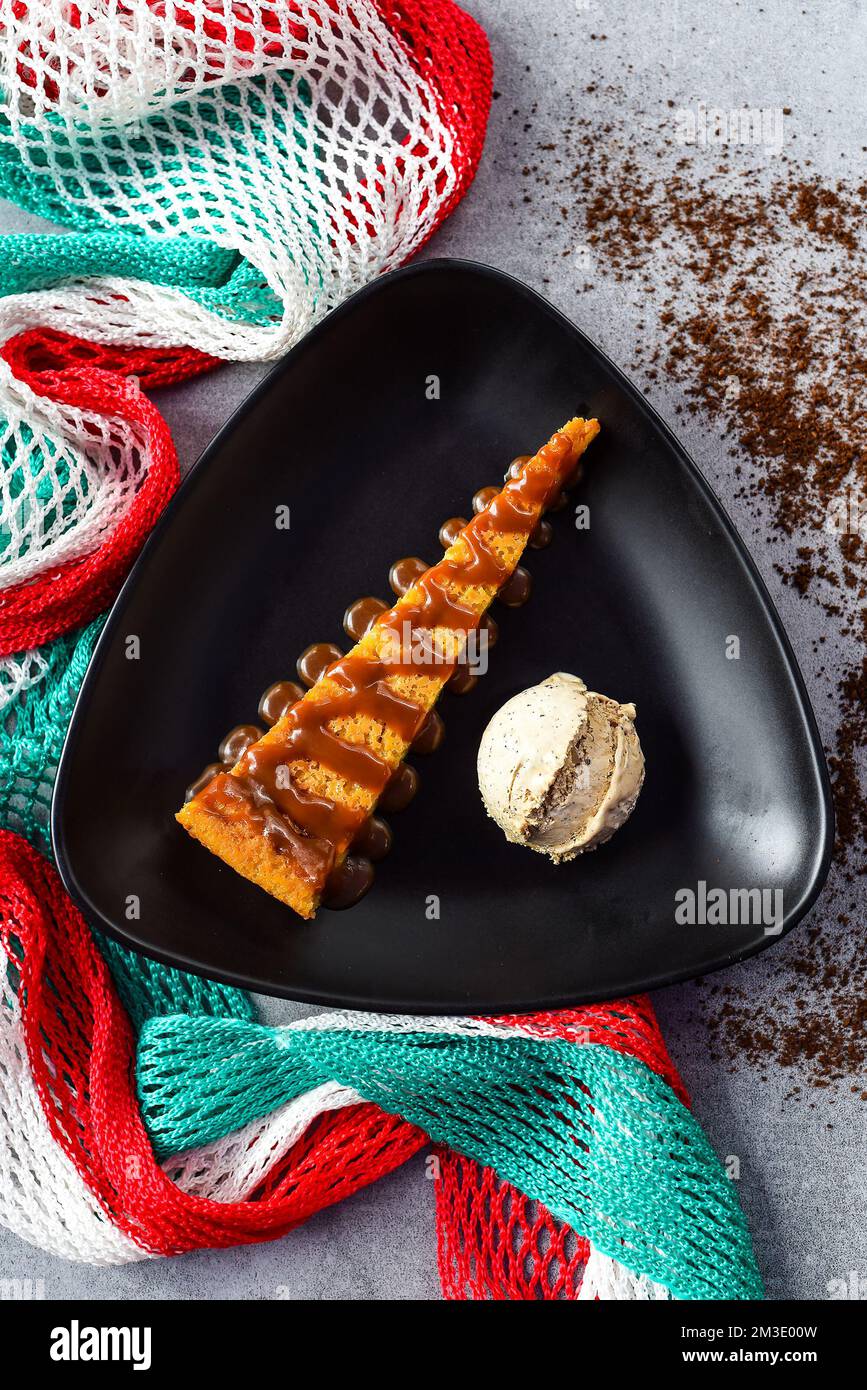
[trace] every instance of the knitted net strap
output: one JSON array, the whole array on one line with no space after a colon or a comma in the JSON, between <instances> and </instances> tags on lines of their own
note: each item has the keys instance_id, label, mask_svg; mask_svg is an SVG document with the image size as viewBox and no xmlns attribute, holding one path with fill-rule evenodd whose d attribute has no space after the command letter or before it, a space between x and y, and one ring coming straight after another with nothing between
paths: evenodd
<instances>
[{"instance_id":1,"label":"knitted net strap","mask_svg":"<svg viewBox=\"0 0 867 1390\"><path fill-rule=\"evenodd\" d=\"M660 1033L650 1001L645 995L615 1000L603 1005L590 1005L570 1009L522 1014L503 1014L486 1021L504 1029L515 1030L534 1038L560 1039L579 1044L599 1043L640 1060L662 1077L685 1105L689 1104L686 1090Z\"/></svg>"},{"instance_id":2,"label":"knitted net strap","mask_svg":"<svg viewBox=\"0 0 867 1390\"><path fill-rule=\"evenodd\" d=\"M375 1115L375 1107L363 1107L358 1094L335 1083L327 1083L277 1107L263 1118L219 1138L164 1160L162 1167L183 1190L224 1202L258 1199L264 1192L277 1190L287 1170L291 1172L296 1156L292 1149L316 1129L322 1135L331 1129L318 1121L351 1107L355 1119L364 1110ZM347 1129L339 1116L334 1134L344 1137Z\"/></svg>"},{"instance_id":3,"label":"knitted net strap","mask_svg":"<svg viewBox=\"0 0 867 1390\"><path fill-rule=\"evenodd\" d=\"M157 285L185 288L214 288L226 282L239 265L239 255L202 239L182 235L169 238L149 237L116 231L96 231L72 232L60 235L16 233L0 235L0 296L15 295L47 288L69 279L127 274L133 261L139 277Z\"/></svg>"},{"instance_id":4,"label":"knitted net strap","mask_svg":"<svg viewBox=\"0 0 867 1390\"><path fill-rule=\"evenodd\" d=\"M117 349L47 329L33 329L7 340L0 353L0 655L39 644L100 612L115 593L130 564L177 481L175 450L166 425L141 390L174 383L211 366L215 360L188 349Z\"/></svg>"},{"instance_id":5,"label":"knitted net strap","mask_svg":"<svg viewBox=\"0 0 867 1390\"><path fill-rule=\"evenodd\" d=\"M50 1253L71 1260L111 1265L143 1258L146 1252L113 1222L109 1220L88 1179L55 1141L41 1097L36 1089L25 1044L18 989L18 972L11 963L0 971L0 1222L25 1240Z\"/></svg>"},{"instance_id":6,"label":"knitted net strap","mask_svg":"<svg viewBox=\"0 0 867 1390\"><path fill-rule=\"evenodd\" d=\"M576 1296L579 1301L605 1300L628 1301L669 1301L673 1296L668 1288L648 1278L646 1274L636 1272L617 1260L591 1246L580 1289Z\"/></svg>"},{"instance_id":7,"label":"knitted net strap","mask_svg":"<svg viewBox=\"0 0 867 1390\"><path fill-rule=\"evenodd\" d=\"M77 694L103 621L98 620L83 630L63 636L45 648L0 661L0 825L17 831L47 852L51 843L48 819L55 768Z\"/></svg>"},{"instance_id":8,"label":"knitted net strap","mask_svg":"<svg viewBox=\"0 0 867 1390\"><path fill-rule=\"evenodd\" d=\"M491 60L482 30L450 0L298 0L278 8L219 0L109 0L85 11L48 0L26 0L0 32L0 60L8 85L0 129L0 191L34 211L79 230L78 244L63 248L64 284L28 291L29 304L20 310L12 293L5 311L37 313L30 318L94 340L165 346L183 344L230 359L278 356L323 313L374 274L400 264L421 245L462 194L473 175L481 150L491 93ZM8 278L12 289L43 285L51 265L22 251ZM183 245L169 261L151 243L167 238L204 243L197 248Z\"/></svg>"},{"instance_id":9,"label":"knitted net strap","mask_svg":"<svg viewBox=\"0 0 867 1390\"><path fill-rule=\"evenodd\" d=\"M276 1236L403 1162L423 1143L423 1137L338 1087L322 1088L272 1116L256 1137L246 1133L183 1158L166 1179L156 1172L151 1150L143 1143L112 1152L126 1183L124 1192L113 1192L99 1155L104 1130L91 1122L89 1087L92 1074L98 1091L102 1068L89 1065L94 1042L89 1004L94 996L65 975L45 971L44 986L51 996L51 1009L38 1015L51 1029L42 1039L27 1025L22 1004L31 986L26 946L37 946L33 932L48 923L52 938L45 958L70 961L86 941L65 938L61 919L69 904L58 890L59 919L35 915L34 887L40 913L58 885L46 864L47 884L40 881L43 865L21 840L0 833L0 916L10 960L0 991L0 1221L27 1240L67 1259L110 1265L140 1259L148 1253L167 1254ZM41 1047L48 1073L33 1072L27 1045ZM59 1136L54 1108L65 1106L69 1128ZM191 1206L183 1196L187 1189L200 1200ZM115 1027L108 1030L110 1049L117 1043Z\"/></svg>"},{"instance_id":10,"label":"knitted net strap","mask_svg":"<svg viewBox=\"0 0 867 1390\"><path fill-rule=\"evenodd\" d=\"M569 1226L554 1219L541 1203L532 1201L512 1185L499 1179L494 1171L440 1146L437 1151L438 1179L436 1187L437 1209L438 1260L442 1289L446 1299L513 1301L577 1299L591 1249L587 1239L576 1235Z\"/></svg>"},{"instance_id":11,"label":"knitted net strap","mask_svg":"<svg viewBox=\"0 0 867 1390\"><path fill-rule=\"evenodd\" d=\"M294 1035L326 1026L315 1016L286 1030L278 1028L191 1028L184 1033L183 1067L186 1084L181 1094L171 1086L171 1066L162 1047L163 1033L158 1033L156 1073L154 1055L154 1030L146 1030L138 1055L138 1083L144 1118L157 1153L175 1153L210 1142L231 1131L239 1130L271 1112L285 1096L296 1070L295 1059L285 1050ZM549 1014L507 1015L490 1018L436 1020L348 1011L326 1016L329 1025L337 1030L357 1026L362 1031L388 1035L414 1030L423 1036L469 1037L497 1041L515 1037L524 1041L553 1040L581 1046L594 1044L635 1059L649 1067L686 1103L685 1091L659 1033L647 999L635 999ZM175 1037L183 1022L167 1019L168 1037Z\"/></svg>"},{"instance_id":12,"label":"knitted net strap","mask_svg":"<svg viewBox=\"0 0 867 1390\"><path fill-rule=\"evenodd\" d=\"M167 966L128 950L100 933L95 939L108 966L122 1003L136 1032L151 1018L181 1012L192 1017L232 1017L253 1022L258 1015L252 1000L244 991Z\"/></svg>"}]
</instances>

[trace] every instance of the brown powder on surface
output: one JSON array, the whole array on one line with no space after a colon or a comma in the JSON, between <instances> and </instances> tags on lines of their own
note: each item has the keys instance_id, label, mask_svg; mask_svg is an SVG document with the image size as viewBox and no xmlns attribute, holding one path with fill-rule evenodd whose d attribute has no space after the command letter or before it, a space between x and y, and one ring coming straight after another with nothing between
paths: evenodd
<instances>
[{"instance_id":1,"label":"brown powder on surface","mask_svg":"<svg viewBox=\"0 0 867 1390\"><path fill-rule=\"evenodd\" d=\"M773 1063L801 1071L812 1086L820 1089L850 1079L852 1091L867 1099L865 1068L865 1034L867 1030L867 1000L858 951L840 953L836 936L831 940L818 925L802 928L806 943L772 973L772 983L780 992L772 1004L761 1007L738 986L707 980L703 981L709 1008L707 1017L712 1059L745 1060L755 1067ZM837 919L845 934L851 923L843 913Z\"/></svg>"},{"instance_id":2,"label":"brown powder on surface","mask_svg":"<svg viewBox=\"0 0 867 1390\"><path fill-rule=\"evenodd\" d=\"M724 427L738 496L756 517L763 543L786 552L774 568L805 602L821 610L811 624L814 656L838 644L856 655L833 673L819 664L812 675L827 682L837 710L836 733L828 750L837 821L837 861L822 901L826 918L831 902L840 908L834 925L804 925L762 959L768 986L758 994L720 978L700 982L713 1047L735 1069L740 1061L788 1066L814 1087L837 1086L856 1078L852 1090L861 1095L867 1051L867 997L862 924L851 901L865 862L867 834L867 492L867 184L851 179L826 180L784 151L771 159L748 147L680 147L669 115L642 118L613 88L601 94L594 83L562 124L560 138L538 145L538 162L525 165L525 177L561 195L551 252L567 258L583 247L584 273L576 292L592 291L591 273L622 283L625 297L646 299L630 371L649 394L663 376L681 401L674 410ZM594 116L593 102L629 112L617 121Z\"/></svg>"}]
</instances>

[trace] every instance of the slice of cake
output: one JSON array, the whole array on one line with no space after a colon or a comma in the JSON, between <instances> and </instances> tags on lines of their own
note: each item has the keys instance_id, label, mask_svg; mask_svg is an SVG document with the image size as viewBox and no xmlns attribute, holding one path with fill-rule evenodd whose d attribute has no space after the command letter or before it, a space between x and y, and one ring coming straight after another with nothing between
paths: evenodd
<instances>
[{"instance_id":1,"label":"slice of cake","mask_svg":"<svg viewBox=\"0 0 867 1390\"><path fill-rule=\"evenodd\" d=\"M230 771L220 773L176 814L185 829L227 864L308 919L315 914L328 878L346 855L466 649L488 606L515 570L532 531L573 472L578 458L599 430L598 421L575 418L562 427L460 532L439 563L429 568L344 657L331 664L313 687L256 743L249 747Z\"/></svg>"}]
</instances>

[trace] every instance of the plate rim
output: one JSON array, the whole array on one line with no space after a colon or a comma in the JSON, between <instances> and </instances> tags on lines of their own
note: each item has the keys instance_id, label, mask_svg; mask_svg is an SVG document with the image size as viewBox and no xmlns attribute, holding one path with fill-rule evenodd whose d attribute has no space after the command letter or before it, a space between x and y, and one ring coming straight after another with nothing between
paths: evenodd
<instances>
[{"instance_id":1,"label":"plate rim","mask_svg":"<svg viewBox=\"0 0 867 1390\"><path fill-rule=\"evenodd\" d=\"M492 1011L490 1003L475 1004L467 999L438 1004L410 999L394 1002L346 992L328 993L317 988L281 987L240 970L224 971L144 943L103 914L79 883L67 852L63 815L70 772L90 693L99 675L115 631L149 557L176 514L203 479L211 458L285 372L334 324L387 285L409 279L456 271L489 280L527 299L571 332L631 399L696 484L729 542L775 641L796 698L815 781L820 793L820 823L808 881L798 901L786 910L780 933L765 935L735 951L721 952L705 965L641 976L618 991L620 997L665 987L720 970L755 956L789 934L815 905L827 878L834 852L835 818L829 771L814 710L795 652L766 584L747 545L706 476L653 405L608 355L575 323L541 293L508 272L480 261L457 257L432 257L384 274L372 280L325 315L283 357L279 358L232 412L190 468L158 518L108 612L74 703L58 763L52 794L49 820L52 848L62 884L91 927L102 931L127 948L174 968L263 995L319 1006L432 1016ZM579 1006L611 999L611 991L570 992L539 1001L513 1000L497 1004L495 1011L520 1013Z\"/></svg>"}]
</instances>

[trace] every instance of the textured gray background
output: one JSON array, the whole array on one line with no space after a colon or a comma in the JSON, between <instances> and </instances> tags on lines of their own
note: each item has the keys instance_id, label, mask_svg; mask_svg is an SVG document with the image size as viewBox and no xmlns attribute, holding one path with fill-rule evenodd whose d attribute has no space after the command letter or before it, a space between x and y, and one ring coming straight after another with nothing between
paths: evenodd
<instances>
[{"instance_id":1,"label":"textured gray background","mask_svg":"<svg viewBox=\"0 0 867 1390\"><path fill-rule=\"evenodd\" d=\"M806 7L789 0L767 0L763 8L709 0L598 0L465 0L490 34L500 99L494 103L486 149L475 186L424 254L467 256L505 268L541 290L627 369L642 310L628 283L615 284L544 252L542 200L524 205L521 171L541 141L558 136L564 116L592 78L604 92L593 107L621 123L632 108L660 112L666 103L792 107L796 150L827 173L852 173L864 158L863 75L867 53L864 11L858 0L828 0ZM863 1216L864 1109L847 1090L814 1092L798 1103L784 1099L797 1075L741 1065L734 1074L710 1057L694 984L659 991L654 999L663 1031L716 1151L741 1160L740 1192L771 1298L828 1297L827 1283L856 1271L867 1290L867 1252ZM437 1299L432 1188L420 1159L275 1244L108 1270L83 1269L44 1255L0 1230L0 1279L42 1279L46 1297ZM832 739L836 712L815 670L812 640L823 627L818 611L782 585L773 567L754 514L732 495L727 447L712 426L678 418L677 430L750 543L802 663L825 740ZM199 381L159 395L186 468L262 373L255 367L227 367ZM731 970L728 976L760 999L773 987L765 961L760 958ZM681 392L663 378L653 388L652 401L671 423ZM22 231L38 224L0 203L3 229ZM812 916L830 927L832 895L826 891ZM292 1006L263 1001L274 1020L297 1015ZM797 952L798 932L774 950ZM577 280L592 282L586 294L576 294Z\"/></svg>"}]
</instances>

